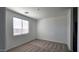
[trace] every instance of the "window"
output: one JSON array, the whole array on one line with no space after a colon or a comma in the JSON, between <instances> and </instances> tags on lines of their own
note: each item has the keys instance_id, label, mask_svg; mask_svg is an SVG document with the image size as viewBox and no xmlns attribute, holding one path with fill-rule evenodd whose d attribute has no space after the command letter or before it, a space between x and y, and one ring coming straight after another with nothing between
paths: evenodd
<instances>
[{"instance_id":1,"label":"window","mask_svg":"<svg viewBox=\"0 0 79 59\"><path fill-rule=\"evenodd\" d=\"M29 33L29 22L27 20L23 20L15 17L13 17L13 35L20 35Z\"/></svg>"},{"instance_id":2,"label":"window","mask_svg":"<svg viewBox=\"0 0 79 59\"><path fill-rule=\"evenodd\" d=\"M29 32L29 28L28 25L29 27L29 22L24 20L22 21L23 23L23 29L22 33L24 34Z\"/></svg>"}]
</instances>

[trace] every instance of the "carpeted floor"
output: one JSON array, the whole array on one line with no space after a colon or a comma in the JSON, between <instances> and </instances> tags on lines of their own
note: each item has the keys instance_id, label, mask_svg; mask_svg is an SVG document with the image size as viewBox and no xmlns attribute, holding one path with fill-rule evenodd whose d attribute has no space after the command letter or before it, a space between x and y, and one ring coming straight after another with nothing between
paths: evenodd
<instances>
[{"instance_id":1,"label":"carpeted floor","mask_svg":"<svg viewBox=\"0 0 79 59\"><path fill-rule=\"evenodd\" d=\"M66 44L65 44L54 42L44 40L34 39L36 40L31 41L20 46L12 49L8 50L8 52L68 52L68 49Z\"/></svg>"}]
</instances>

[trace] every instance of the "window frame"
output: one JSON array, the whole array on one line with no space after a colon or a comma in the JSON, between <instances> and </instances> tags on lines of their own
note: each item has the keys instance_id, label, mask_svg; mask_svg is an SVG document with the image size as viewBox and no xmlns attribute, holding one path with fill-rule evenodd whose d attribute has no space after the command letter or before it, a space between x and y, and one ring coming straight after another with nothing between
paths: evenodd
<instances>
[{"instance_id":1,"label":"window frame","mask_svg":"<svg viewBox=\"0 0 79 59\"><path fill-rule=\"evenodd\" d=\"M22 19L17 17L13 17L13 36L16 36L25 35L29 33L29 21L27 20ZM14 18L22 20L21 21L21 30L20 34L15 34L14 30L15 32L14 23ZM27 27L28 25L27 30L24 34L23 29L24 31L23 25L23 21L26 21L27 23ZM27 33L26 34L26 32L27 32Z\"/></svg>"}]
</instances>

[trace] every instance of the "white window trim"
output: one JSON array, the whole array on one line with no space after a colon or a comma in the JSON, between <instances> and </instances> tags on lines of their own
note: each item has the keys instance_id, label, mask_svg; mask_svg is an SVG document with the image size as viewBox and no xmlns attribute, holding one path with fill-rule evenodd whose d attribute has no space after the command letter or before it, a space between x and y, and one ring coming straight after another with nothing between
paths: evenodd
<instances>
[{"instance_id":1,"label":"white window trim","mask_svg":"<svg viewBox=\"0 0 79 59\"><path fill-rule=\"evenodd\" d=\"M25 32L24 34L23 29L24 31L23 26L23 19L21 19L21 26L22 28L20 33L16 34L15 35L14 31L15 30L13 25L13 36L17 36L24 35L29 33L29 21L28 20L24 20L28 22L28 28L27 33ZM14 20L14 18L20 19L21 18L13 17L13 22ZM14 22L12 23L14 24Z\"/></svg>"}]
</instances>

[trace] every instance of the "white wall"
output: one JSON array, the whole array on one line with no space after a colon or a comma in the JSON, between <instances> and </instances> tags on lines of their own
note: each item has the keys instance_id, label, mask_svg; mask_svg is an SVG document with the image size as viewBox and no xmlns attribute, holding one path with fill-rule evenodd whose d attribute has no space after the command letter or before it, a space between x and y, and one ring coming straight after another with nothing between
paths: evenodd
<instances>
[{"instance_id":1,"label":"white wall","mask_svg":"<svg viewBox=\"0 0 79 59\"><path fill-rule=\"evenodd\" d=\"M25 43L31 40L36 39L36 25L37 21L35 19L29 18L14 12L7 9L6 10L6 50L8 50L9 49L17 46ZM12 23L13 18L12 20L13 17L21 18L22 19L30 21L29 22L29 26L30 28L29 29L30 33L25 35L17 36L13 36L13 21Z\"/></svg>"},{"instance_id":2,"label":"white wall","mask_svg":"<svg viewBox=\"0 0 79 59\"><path fill-rule=\"evenodd\" d=\"M38 21L37 30L39 40L40 39L48 40L51 41L63 43L67 44L69 50L72 50L72 41L71 43L72 39L71 41L72 37L72 32L71 31L72 27L71 24L72 26L71 21L72 23L71 16L71 9L69 9L65 12L67 13L65 13L61 16L48 18L42 19Z\"/></svg>"},{"instance_id":3,"label":"white wall","mask_svg":"<svg viewBox=\"0 0 79 59\"><path fill-rule=\"evenodd\" d=\"M52 41L57 42L63 43L67 44L67 16L58 16L60 17L55 17L43 19L38 21L38 27L37 25L38 29L38 38L41 39Z\"/></svg>"},{"instance_id":4,"label":"white wall","mask_svg":"<svg viewBox=\"0 0 79 59\"><path fill-rule=\"evenodd\" d=\"M73 43L72 45L73 35L73 24L72 20L73 22L72 15L72 9L70 9L68 10L67 21L67 43L69 50L73 51L72 50L74 49L72 49Z\"/></svg>"}]
</instances>

